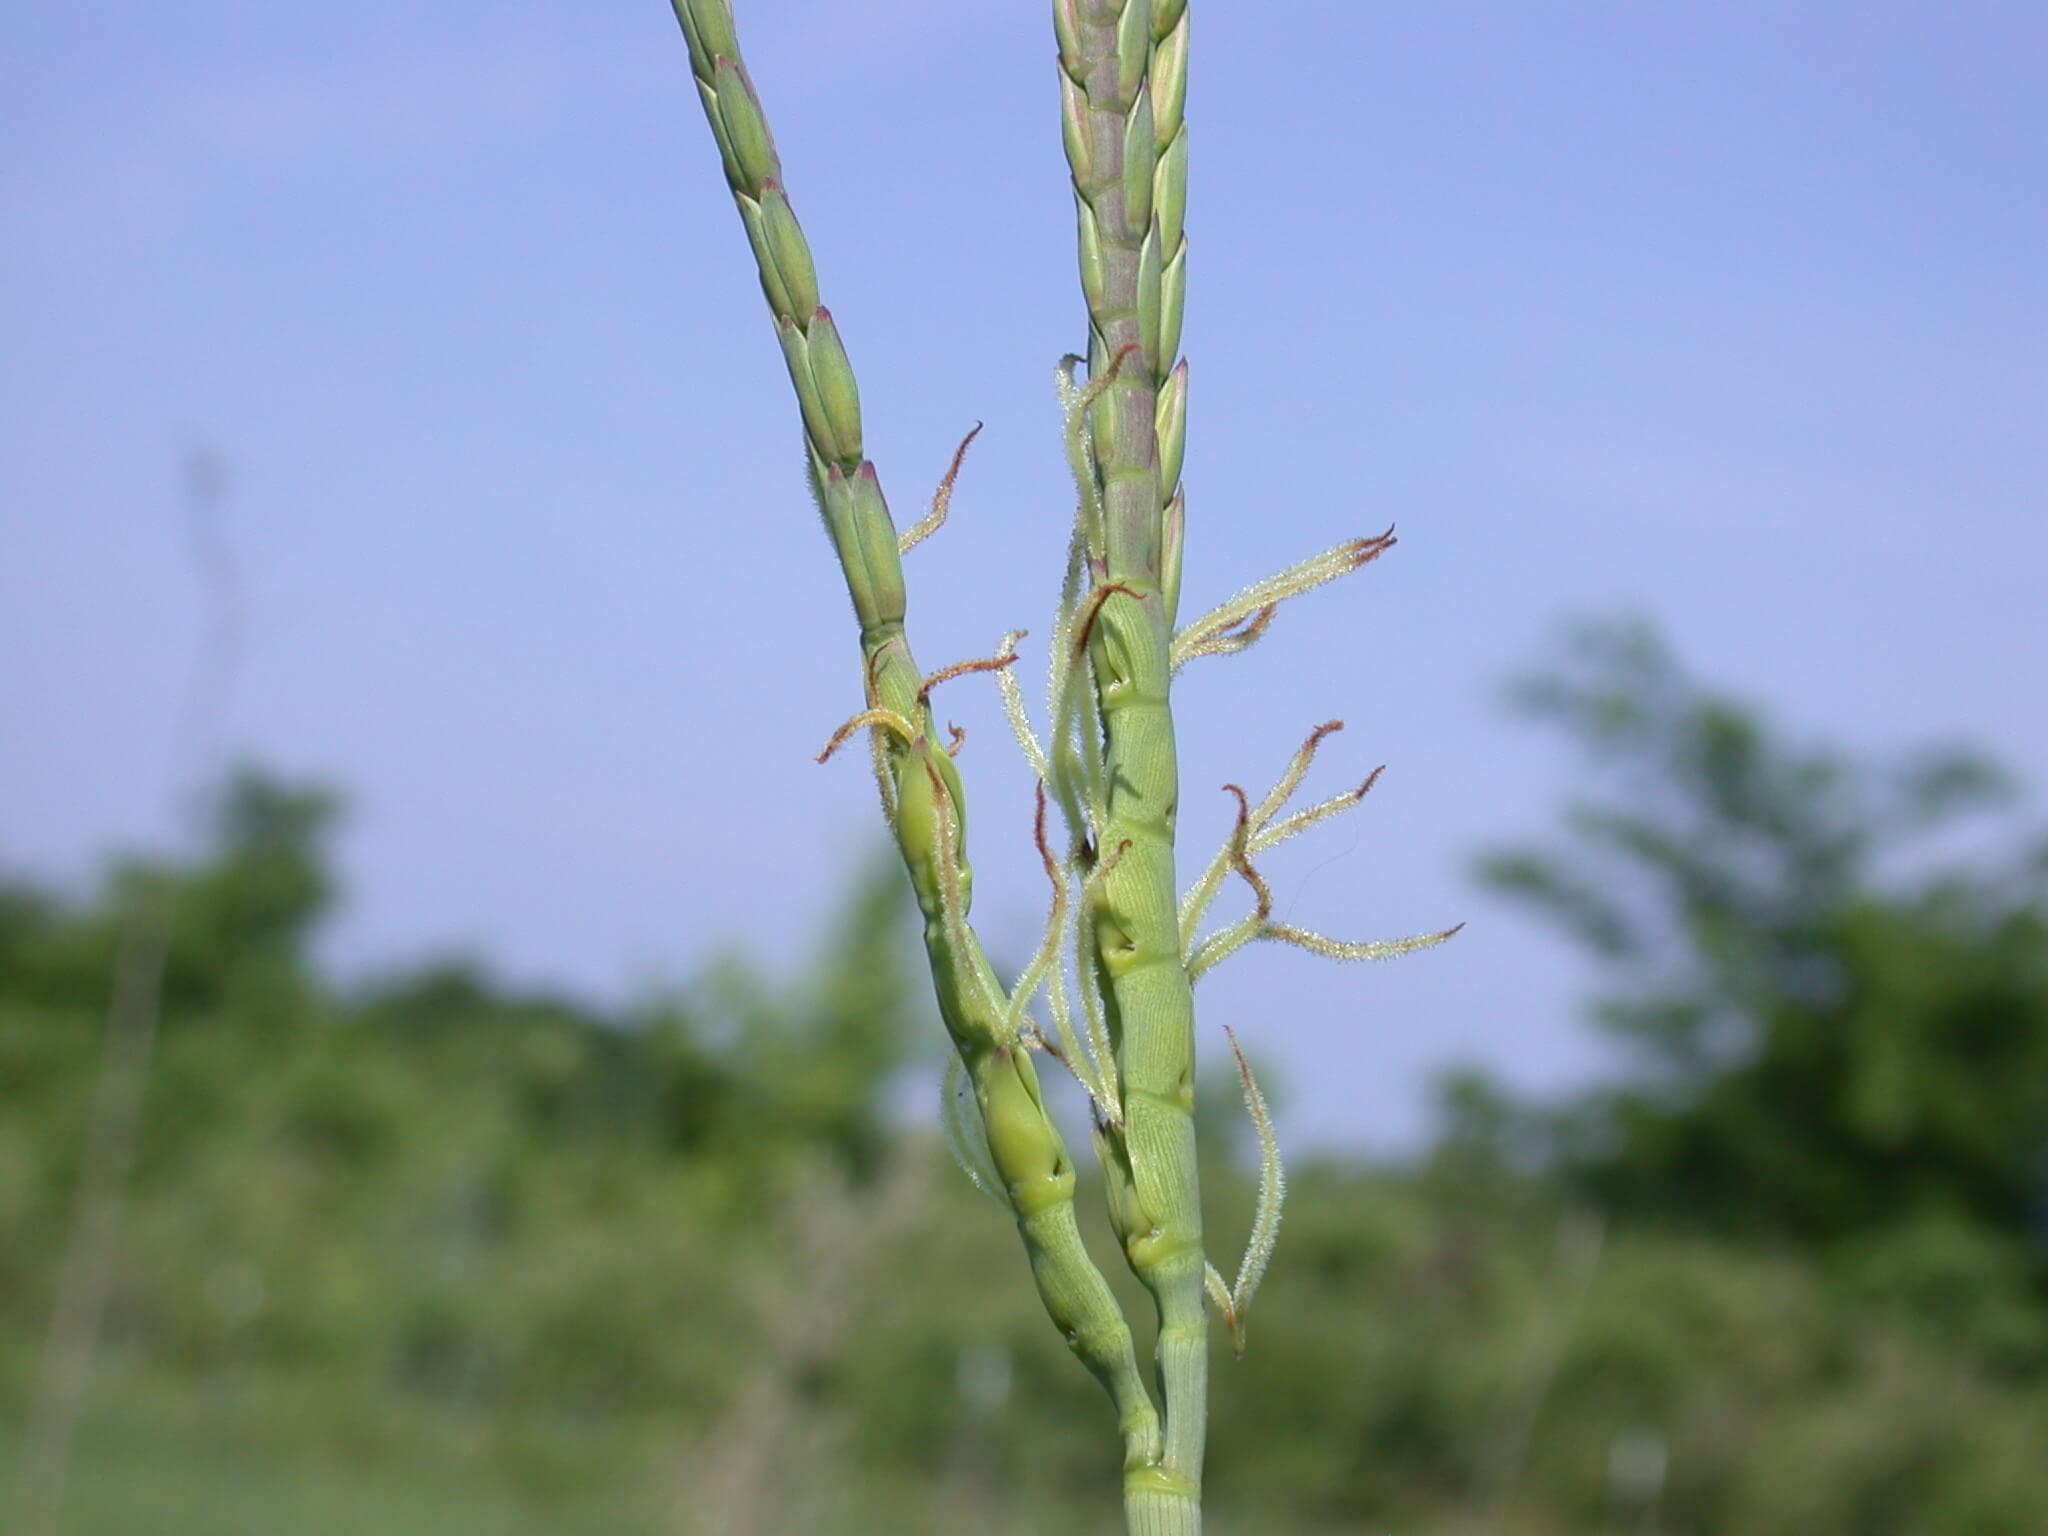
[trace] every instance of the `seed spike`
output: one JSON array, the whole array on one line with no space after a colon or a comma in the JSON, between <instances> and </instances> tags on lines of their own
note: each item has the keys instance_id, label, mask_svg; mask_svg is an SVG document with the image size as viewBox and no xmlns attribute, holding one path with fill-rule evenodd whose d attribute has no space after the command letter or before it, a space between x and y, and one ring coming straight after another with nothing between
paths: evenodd
<instances>
[{"instance_id":1,"label":"seed spike","mask_svg":"<svg viewBox=\"0 0 2048 1536\"><path fill-rule=\"evenodd\" d=\"M856 614L868 668L867 709L893 709L896 727L869 715L869 747L889 777L883 794L929 922L933 981L974 1092L948 1112L978 1121L1000 1192L1031 1192L1017 1223L1040 1297L1069 1344L1109 1391L1124 1444L1124 1465L1146 1478L1156 1466L1178 1475L1140 1489L1148 1509L1191 1504L1200 1479L1200 1371L1162 1372L1178 1429L1168 1442L1165 1409L1147 1390L1122 1308L1079 1237L1063 1138L1038 1097L1036 1075L1017 1042L996 1039L1008 1002L965 918L972 874L966 862L964 795L928 712L911 701L920 676L906 631L900 538L864 449L852 370L830 316L814 306L820 275L781 189L782 171L759 99L740 64L730 0L675 0L696 85L775 319L806 434L806 461ZM1094 229L1100 298L1128 307L1134 282L1122 254L1133 237L1112 197ZM1146 28L1107 28L1118 45L1135 36L1139 49L1106 50L1103 27L1065 27L1063 62L1102 79L1097 59L1120 70L1145 54ZM1087 565L1089 518L1102 522L1101 500L1130 500L1124 490L1102 497L1132 455L1120 446L1107 452L1093 513L1084 503L1077 515L1084 541L1064 619L1075 616L1083 581L1108 579ZM1152 291L1179 297L1183 266L1180 243L1151 255ZM1184 153L1178 150L1155 201L1177 232L1184 206ZM1199 1224L1171 1203L1162 1213L1174 1236L1199 1252ZM1192 1161L1174 1148L1160 1188L1192 1190ZM1113 341L1091 323L1089 340L1106 360L1139 326L1119 325ZM1127 127L1121 144L1143 150L1121 169L1145 173L1154 145L1134 140ZM1190 1323L1182 1287L1161 1300L1175 1326ZM1153 131L1182 145L1178 108ZM1129 101L1114 96L1097 105L1138 118ZM1118 140L1094 132L1093 110L1081 125L1109 151ZM1150 378L1130 388L1133 410L1153 385ZM1133 16L1145 15L1145 0L1115 0ZM1177 44L1151 49L1169 61L1185 57ZM1062 865L1071 886L1082 866L1072 856ZM1082 436L1091 456L1102 449L1097 433ZM1064 634L1054 637L1058 666L1067 657ZM1171 902L1170 890L1153 893L1154 909ZM1144 329L1156 339L1167 329L1156 319ZM1163 628L1146 637L1163 654ZM1080 0L1057 0L1077 18ZM1178 88L1160 93L1162 101L1184 99ZM1163 676L1164 654L1147 656ZM1073 851L1088 845L1081 825Z\"/></svg>"}]
</instances>

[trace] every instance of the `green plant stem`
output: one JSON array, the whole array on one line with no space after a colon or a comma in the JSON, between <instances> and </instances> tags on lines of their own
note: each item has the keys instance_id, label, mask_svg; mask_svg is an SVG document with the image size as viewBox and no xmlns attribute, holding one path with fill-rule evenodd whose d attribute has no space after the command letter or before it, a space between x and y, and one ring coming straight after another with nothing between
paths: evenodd
<instances>
[{"instance_id":1,"label":"green plant stem","mask_svg":"<svg viewBox=\"0 0 2048 1536\"><path fill-rule=\"evenodd\" d=\"M781 169L762 109L741 60L728 0L672 0L689 48L692 71L757 264L802 412L814 491L839 558L859 623L866 701L907 727L907 736L876 729L884 800L923 914L926 944L940 1012L971 1082L1002 1191L1013 1210L1042 1302L1072 1349L1109 1391L1124 1439L1126 1468L1149 1469L1160 1457L1159 1417L1138 1369L1129 1329L1105 1280L1083 1248L1074 1211L1075 1169L1047 1112L1030 1054L1004 1027L1006 997L967 921L973 878L966 858L964 793L952 760L940 747L905 630L905 596L897 537L874 466L863 456L859 404L852 371L830 315L819 305L814 262L781 184Z\"/></svg>"},{"instance_id":2,"label":"green plant stem","mask_svg":"<svg viewBox=\"0 0 2048 1536\"><path fill-rule=\"evenodd\" d=\"M1112 1212L1131 1268L1154 1297L1158 1318L1157 1369L1165 1407L1162 1464L1126 1485L1131 1530L1197 1531L1207 1403L1207 1334L1194 1108L1193 999L1183 962L1174 863L1178 763L1168 694L1180 503L1162 494L1160 388L1172 377L1184 418L1185 373L1171 368L1179 330L1180 286L1166 283L1168 241L1175 272L1182 270L1185 143L1182 121L1188 17L1184 0L1055 0L1066 144L1076 192L1082 283L1089 313L1091 381L1108 381L1095 401L1092 438L1102 532L1092 574L1102 598L1089 638L1108 790L1096 855L1114 857L1093 910L1095 955L1121 1082L1124 1123L1105 1134Z\"/></svg>"}]
</instances>

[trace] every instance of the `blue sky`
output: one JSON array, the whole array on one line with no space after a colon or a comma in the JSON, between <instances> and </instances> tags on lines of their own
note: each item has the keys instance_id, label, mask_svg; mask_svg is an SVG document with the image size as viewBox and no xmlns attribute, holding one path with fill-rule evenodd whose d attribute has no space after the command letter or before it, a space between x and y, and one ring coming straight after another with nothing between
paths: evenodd
<instances>
[{"instance_id":1,"label":"blue sky","mask_svg":"<svg viewBox=\"0 0 2048 1536\"><path fill-rule=\"evenodd\" d=\"M1391 765L1367 807L1271 870L1289 919L1361 937L1471 920L1454 949L1363 972L1258 952L1203 985L1205 1027L1228 1021L1281 1072L1295 1136L1387 1147L1417 1134L1432 1073L1474 1059L1530 1087L1577 1082L1602 1059L1573 1012L1583 975L1545 933L1470 885L1475 850L1545 826L1570 765L1498 709L1497 689L1566 614L1638 608L1658 616L1689 661L1800 726L1866 748L1963 735L2044 780L2048 720L2040 706L2048 475L2048 13L2033 4L1423 5L1195 1L1188 607L1349 535L1400 524L1394 556L1292 609L1260 651L1190 671L1180 696L1189 859L1225 829L1224 780L1270 778L1310 724L1342 715L1320 783ZM522 977L630 994L735 943L772 958L808 944L845 864L877 836L864 772L810 757L859 698L845 598L801 484L793 408L666 6L59 4L15 5L0 73L0 519L0 861L76 881L112 841L161 839L162 752L198 613L173 514L180 451L204 439L233 463L235 540L252 590L251 648L230 734L236 750L347 785L355 800L334 961L352 970L457 946ZM911 558L912 628L926 662L984 652L1004 628L1046 624L1068 513L1050 368L1081 340L1045 7L1036 0L740 0L742 34L865 396L871 448L899 514L918 507L965 427L986 420L945 534ZM1027 944L1043 898L1028 842L1029 794L991 698L963 682L946 703L968 729L981 921L995 943Z\"/></svg>"}]
</instances>

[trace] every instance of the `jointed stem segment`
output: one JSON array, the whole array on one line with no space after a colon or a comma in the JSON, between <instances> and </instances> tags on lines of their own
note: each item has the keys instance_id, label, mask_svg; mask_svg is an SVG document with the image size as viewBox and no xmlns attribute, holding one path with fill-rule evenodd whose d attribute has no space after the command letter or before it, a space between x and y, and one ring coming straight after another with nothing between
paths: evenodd
<instances>
[{"instance_id":1,"label":"jointed stem segment","mask_svg":"<svg viewBox=\"0 0 2048 1536\"><path fill-rule=\"evenodd\" d=\"M1083 490L1084 559L1098 599L1081 608L1101 739L1103 787L1098 846L1129 847L1100 882L1093 915L1094 964L1123 1097L1124 1122L1102 1137L1111 1167L1111 1211L1132 1269L1153 1296L1160 1321L1157 1360L1166 1430L1162 1471L1186 1500L1177 1529L1196 1531L1206 1427L1207 1361L1202 1239L1193 1118L1193 1003L1175 919L1173 842L1179 778L1168 694L1173 611L1177 603L1180 503L1176 490L1186 406L1186 373L1175 368L1185 277L1185 96L1189 19L1184 0L1054 0L1066 146L1076 197L1082 285L1089 318L1088 458L1075 464Z\"/></svg>"}]
</instances>

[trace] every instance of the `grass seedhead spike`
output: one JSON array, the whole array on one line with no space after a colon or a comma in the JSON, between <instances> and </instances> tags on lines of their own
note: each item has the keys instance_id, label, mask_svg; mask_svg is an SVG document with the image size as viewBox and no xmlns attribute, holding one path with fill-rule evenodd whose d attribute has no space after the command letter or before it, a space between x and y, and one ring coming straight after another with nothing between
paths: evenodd
<instances>
[{"instance_id":1,"label":"grass seedhead spike","mask_svg":"<svg viewBox=\"0 0 2048 1536\"><path fill-rule=\"evenodd\" d=\"M1017 632L992 655L924 674L910 648L902 557L943 527L978 424L960 441L922 519L899 531L866 450L853 362L824 300L823 275L788 196L766 111L743 62L729 0L674 0L698 93L770 308L805 432L805 469L854 608L864 666L864 707L826 743L820 762L864 732L882 803L917 897L940 1015L955 1048L941 1091L941 1131L971 1180L1011 1209L1048 1317L1109 1393L1122 1437L1128 1529L1151 1536L1198 1533L1209 1378L1205 1292L1242 1350L1245 1314L1271 1256L1285 1182L1268 1109L1234 1036L1230 1040L1261 1149L1260 1189L1245 1258L1232 1285L1205 1256L1195 1132L1184 1091L1194 1075L1191 979L1248 941L1273 938L1340 959L1388 958L1450 935L1352 945L1273 922L1274 897L1256 864L1263 849L1357 803L1373 784L1285 815L1331 722L1314 731L1262 802L1237 787L1231 834L1175 911L1173 816L1181 791L1168 684L1185 661L1261 644L1286 600L1367 564L1393 544L1392 532L1347 542L1255 584L1177 632L1189 507L1183 493L1190 368L1181 356L1187 263L1189 0L1054 0L1061 134L1072 185L1087 345L1057 370L1062 439L1076 486L1072 525L1049 650L1047 735L1036 734L1015 676ZM958 725L937 729L928 701L941 682L992 671L1013 733L1036 777L1032 840L1052 888L1045 931L1013 989L1005 992L968 920L973 891ZM1064 1064L1087 1089L1111 1224L1157 1315L1155 1368L1148 1386L1123 1309L1083 1243L1073 1207L1074 1170L1042 1095L1033 1051ZM1198 944L1195 934L1220 886L1235 872L1253 891L1250 913ZM1068 836L1055 846L1047 806L1058 806ZM1115 594L1139 599L1099 624ZM1051 1024L1034 1016L1043 990Z\"/></svg>"}]
</instances>

